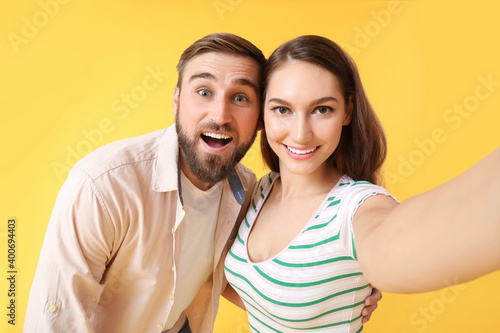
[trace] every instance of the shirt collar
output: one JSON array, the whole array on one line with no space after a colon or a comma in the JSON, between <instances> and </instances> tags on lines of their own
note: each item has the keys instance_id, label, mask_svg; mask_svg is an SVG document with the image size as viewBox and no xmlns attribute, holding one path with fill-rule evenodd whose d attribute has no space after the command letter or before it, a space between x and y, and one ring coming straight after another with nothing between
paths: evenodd
<instances>
[{"instance_id":1,"label":"shirt collar","mask_svg":"<svg viewBox=\"0 0 500 333\"><path fill-rule=\"evenodd\" d=\"M172 125L166 129L161 138L158 147L157 158L154 171L153 172L153 182L152 189L157 192L178 191L182 205L182 192L180 182L180 175L178 163L179 148L177 135L175 125ZM237 165L235 169L227 179L235 200L241 205L245 199L245 189L236 170Z\"/></svg>"},{"instance_id":2,"label":"shirt collar","mask_svg":"<svg viewBox=\"0 0 500 333\"><path fill-rule=\"evenodd\" d=\"M158 146L157 157L154 170L153 171L153 183L152 187L153 191L164 192L178 190L177 159L178 161L178 143L175 125L172 125L165 130L161 138Z\"/></svg>"}]
</instances>

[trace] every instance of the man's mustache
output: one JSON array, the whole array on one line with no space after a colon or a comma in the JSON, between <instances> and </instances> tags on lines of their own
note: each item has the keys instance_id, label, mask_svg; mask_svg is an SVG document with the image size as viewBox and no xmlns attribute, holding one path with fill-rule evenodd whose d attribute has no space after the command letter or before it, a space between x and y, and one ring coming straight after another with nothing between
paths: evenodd
<instances>
[{"instance_id":1,"label":"man's mustache","mask_svg":"<svg viewBox=\"0 0 500 333\"><path fill-rule=\"evenodd\" d=\"M223 132L226 134L230 135L233 139L237 139L238 135L237 131L233 129L230 125L226 124L220 125L214 122L208 122L198 126L198 133L201 133L206 131Z\"/></svg>"}]
</instances>

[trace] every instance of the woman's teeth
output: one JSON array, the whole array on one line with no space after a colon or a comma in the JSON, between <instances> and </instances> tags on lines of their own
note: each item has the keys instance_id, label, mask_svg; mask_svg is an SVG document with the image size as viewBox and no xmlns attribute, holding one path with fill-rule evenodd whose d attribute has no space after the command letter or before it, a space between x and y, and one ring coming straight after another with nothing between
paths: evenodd
<instances>
[{"instance_id":1,"label":"woman's teeth","mask_svg":"<svg viewBox=\"0 0 500 333\"><path fill-rule=\"evenodd\" d=\"M310 149L304 150L300 150L292 148L287 146L287 149L291 151L292 153L301 155L302 154L306 154L314 151L315 149L316 151L316 147Z\"/></svg>"}]
</instances>

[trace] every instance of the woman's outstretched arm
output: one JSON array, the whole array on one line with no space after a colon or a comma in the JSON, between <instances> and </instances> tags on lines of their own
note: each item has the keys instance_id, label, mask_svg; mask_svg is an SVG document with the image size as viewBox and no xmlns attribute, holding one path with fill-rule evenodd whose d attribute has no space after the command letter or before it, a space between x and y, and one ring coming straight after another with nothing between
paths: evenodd
<instances>
[{"instance_id":1,"label":"woman's outstretched arm","mask_svg":"<svg viewBox=\"0 0 500 333\"><path fill-rule=\"evenodd\" d=\"M377 196L367 199L356 212L353 222L358 257L362 270L372 284L384 291L399 293L425 292L468 281L500 269L500 147L461 175L433 189L413 197L398 205L389 197Z\"/></svg>"}]
</instances>

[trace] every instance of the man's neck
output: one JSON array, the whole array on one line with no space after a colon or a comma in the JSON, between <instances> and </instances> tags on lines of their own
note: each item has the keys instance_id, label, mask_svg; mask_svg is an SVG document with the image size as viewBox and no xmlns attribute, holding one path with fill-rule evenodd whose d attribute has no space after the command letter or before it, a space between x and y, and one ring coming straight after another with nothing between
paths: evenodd
<instances>
[{"instance_id":1,"label":"man's neck","mask_svg":"<svg viewBox=\"0 0 500 333\"><path fill-rule=\"evenodd\" d=\"M181 170L188 179L194 186L203 191L205 191L209 189L214 185L212 184L203 182L196 177L191 171L185 161L182 155L182 152L179 152L179 160L180 168Z\"/></svg>"}]
</instances>

